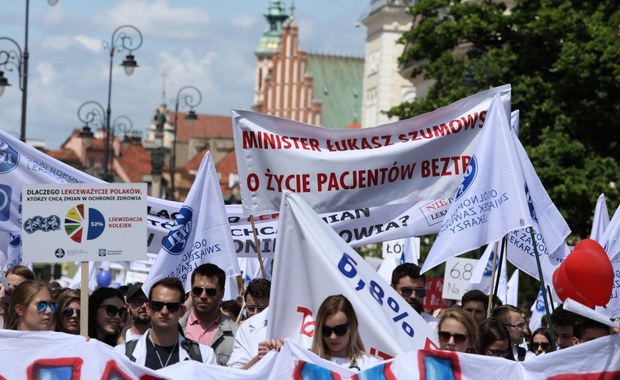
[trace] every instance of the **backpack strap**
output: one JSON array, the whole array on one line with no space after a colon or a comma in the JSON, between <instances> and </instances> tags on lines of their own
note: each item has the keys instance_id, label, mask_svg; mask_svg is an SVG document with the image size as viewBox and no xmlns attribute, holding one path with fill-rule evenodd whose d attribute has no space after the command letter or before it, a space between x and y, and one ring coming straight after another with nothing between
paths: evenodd
<instances>
[{"instance_id":1,"label":"backpack strap","mask_svg":"<svg viewBox=\"0 0 620 380\"><path fill-rule=\"evenodd\" d=\"M200 344L190 339L185 338L185 339L182 344L183 349L184 349L188 352L188 356L193 360L200 362L202 362L202 355L200 351Z\"/></svg>"},{"instance_id":2,"label":"backpack strap","mask_svg":"<svg viewBox=\"0 0 620 380\"><path fill-rule=\"evenodd\" d=\"M136 358L132 355L137 345L138 341L137 339L125 343L125 354L132 362L136 362Z\"/></svg>"}]
</instances>

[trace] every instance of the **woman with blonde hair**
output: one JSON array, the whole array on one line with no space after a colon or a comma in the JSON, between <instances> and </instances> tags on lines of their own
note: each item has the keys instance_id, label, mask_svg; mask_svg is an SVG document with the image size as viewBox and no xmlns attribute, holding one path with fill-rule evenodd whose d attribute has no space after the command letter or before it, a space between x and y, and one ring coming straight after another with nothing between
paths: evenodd
<instances>
[{"instance_id":1,"label":"woman with blonde hair","mask_svg":"<svg viewBox=\"0 0 620 380\"><path fill-rule=\"evenodd\" d=\"M80 335L80 317L81 313L80 304L80 289L66 289L58 295L56 300L57 308L54 314L54 318L52 328L54 331L77 335Z\"/></svg>"},{"instance_id":2,"label":"woman with blonde hair","mask_svg":"<svg viewBox=\"0 0 620 380\"><path fill-rule=\"evenodd\" d=\"M364 345L358 331L358 321L352 305L348 299L342 295L333 295L326 298L320 306L317 314L315 332L311 350L320 357L329 360L347 368L360 371L373 366L380 362L377 358L369 356L365 353Z\"/></svg>"},{"instance_id":3,"label":"woman with blonde hair","mask_svg":"<svg viewBox=\"0 0 620 380\"><path fill-rule=\"evenodd\" d=\"M477 326L471 315L460 309L447 309L442 312L437 328L440 347L442 350L446 350L460 352L475 352L477 341L478 331Z\"/></svg>"},{"instance_id":4,"label":"woman with blonde hair","mask_svg":"<svg viewBox=\"0 0 620 380\"><path fill-rule=\"evenodd\" d=\"M39 281L31 280L26 280L15 287L12 292L8 315L8 319L5 323L5 328L14 330L25 331L43 331L50 330L52 319L52 315L56 309L56 305L52 300L51 292L47 284Z\"/></svg>"}]
</instances>

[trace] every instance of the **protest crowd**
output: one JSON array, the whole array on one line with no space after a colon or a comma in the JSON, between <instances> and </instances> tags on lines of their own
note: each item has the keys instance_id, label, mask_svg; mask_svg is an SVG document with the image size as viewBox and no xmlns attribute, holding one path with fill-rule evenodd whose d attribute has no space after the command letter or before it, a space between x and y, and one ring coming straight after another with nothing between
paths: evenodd
<instances>
[{"instance_id":1,"label":"protest crowd","mask_svg":"<svg viewBox=\"0 0 620 380\"><path fill-rule=\"evenodd\" d=\"M59 230L60 218L43 218L35 206L0 222L14 241L20 240L22 217L32 229L24 236L24 257L18 244L9 245L11 257L1 274L0 341L0 378L61 378L58 371L104 378L230 378L241 379L286 378L457 379L490 378L580 378L584 373L611 379L620 376L620 343L617 295L620 212L605 223L607 229L568 248L566 240L570 230L545 191L515 133L515 119L505 110L511 96L508 84L467 98L427 116L460 124L462 115L486 115L476 147L457 152L439 133L430 142L446 157L467 157L467 169L442 174L440 170L427 170L433 161L419 152L422 172L415 171L416 164L395 166L412 159L413 139L372 154L375 160L383 155L388 180L379 191L370 186L357 189L332 189L334 193L300 194L270 187L255 174L317 169L316 178L324 175L314 155L329 155L330 170L349 173L353 161L361 174L365 160L336 160L329 151L306 152L292 167L274 151L237 146L241 177L254 177L256 188L244 197L244 214L277 216L256 221L278 231L274 255L265 259L256 250L260 273L242 273L232 239L230 222L210 154L205 154L187 199L181 203L142 198L149 211L147 252L158 254L145 280L112 287L101 283L90 293L84 279L71 286L55 281L48 284L37 280L27 263L32 251L68 260L59 243L41 243L58 235L64 245L70 230ZM471 286L452 306L433 310L424 310L427 287L426 271L457 256L486 245L482 272L493 262L489 285L483 290ZM438 235L422 265L404 254L386 273L372 267L352 247L399 238L431 234ZM540 292L532 316L497 296L502 271L494 269L507 260L540 282ZM325 138L330 132L276 118L242 111L233 114L237 136L243 128L273 127L283 134ZM122 214L128 208L117 199L118 208L106 210L108 220L124 220L124 238L108 239L109 250L93 249L95 263L106 252L119 253L139 240L134 222L147 232L146 218ZM0 131L12 168L1 175L22 187L25 156L44 161L43 155ZM389 137L422 128L415 118L386 126L382 133ZM113 186L94 182L88 175L51 161L76 178L76 187ZM366 209L359 213L377 228L376 234L359 234L352 231L369 231L347 210ZM106 228L103 217L96 219L89 240L96 241ZM72 235L70 244L84 251L88 244ZM155 214L175 215L174 221L157 222ZM318 214L338 211L347 217L324 218ZM37 173L39 185L54 182L45 174ZM68 219L81 208L63 208ZM249 217L254 239L258 239L253 217ZM380 129L353 132L370 136ZM103 213L93 208L89 210L94 219ZM473 138L473 132L458 138Z\"/></svg>"}]
</instances>

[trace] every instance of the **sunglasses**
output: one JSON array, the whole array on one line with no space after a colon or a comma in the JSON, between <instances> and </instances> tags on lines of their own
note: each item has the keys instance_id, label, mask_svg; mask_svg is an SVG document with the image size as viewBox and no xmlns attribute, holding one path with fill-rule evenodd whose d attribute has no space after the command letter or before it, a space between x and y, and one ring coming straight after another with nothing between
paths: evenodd
<instances>
[{"instance_id":1,"label":"sunglasses","mask_svg":"<svg viewBox=\"0 0 620 380\"><path fill-rule=\"evenodd\" d=\"M81 315L81 311L79 308L75 308L67 307L62 310L62 314L67 318L71 318L74 314L75 313L79 319Z\"/></svg>"},{"instance_id":2,"label":"sunglasses","mask_svg":"<svg viewBox=\"0 0 620 380\"><path fill-rule=\"evenodd\" d=\"M488 357L489 356L498 357L503 357L507 356L508 352L507 350L497 350L488 348L486 349Z\"/></svg>"},{"instance_id":3,"label":"sunglasses","mask_svg":"<svg viewBox=\"0 0 620 380\"><path fill-rule=\"evenodd\" d=\"M99 308L105 307L105 311L107 316L109 317L113 317L117 315L118 314L121 319L124 318L127 312L127 309L123 307L119 308L115 306L111 305L100 305Z\"/></svg>"},{"instance_id":4,"label":"sunglasses","mask_svg":"<svg viewBox=\"0 0 620 380\"><path fill-rule=\"evenodd\" d=\"M462 344L467 340L468 336L464 334L456 333L457 334L452 334L446 331L439 331L438 334L439 340L444 343L446 343L451 339L449 338L453 338L455 343L458 344Z\"/></svg>"},{"instance_id":5,"label":"sunglasses","mask_svg":"<svg viewBox=\"0 0 620 380\"><path fill-rule=\"evenodd\" d=\"M213 288L198 287L194 287L193 286L192 291L193 296L200 297L205 291L208 296L212 297L216 296L217 292L217 289Z\"/></svg>"},{"instance_id":6,"label":"sunglasses","mask_svg":"<svg viewBox=\"0 0 620 380\"><path fill-rule=\"evenodd\" d=\"M400 289L401 295L404 297L409 297L415 292L416 297L420 298L424 298L426 294L425 288L421 287L419 288L415 288L405 287Z\"/></svg>"},{"instance_id":7,"label":"sunglasses","mask_svg":"<svg viewBox=\"0 0 620 380\"><path fill-rule=\"evenodd\" d=\"M134 298L128 301L131 306L135 308L141 307L143 305L149 302L148 301L148 300L144 298Z\"/></svg>"},{"instance_id":8,"label":"sunglasses","mask_svg":"<svg viewBox=\"0 0 620 380\"><path fill-rule=\"evenodd\" d=\"M325 324L322 328L322 333L323 337L330 337L333 333L337 336L342 336L346 334L348 330L348 324L342 324L333 327L325 326Z\"/></svg>"},{"instance_id":9,"label":"sunglasses","mask_svg":"<svg viewBox=\"0 0 620 380\"><path fill-rule=\"evenodd\" d=\"M546 342L533 342L528 345L531 351L537 350L539 346L540 347L544 350L542 351L548 351L550 347L550 343Z\"/></svg>"},{"instance_id":10,"label":"sunglasses","mask_svg":"<svg viewBox=\"0 0 620 380\"><path fill-rule=\"evenodd\" d=\"M56 304L53 302L43 301L39 301L37 304L37 311L40 313L44 313L49 306L51 312L54 313L56 309Z\"/></svg>"},{"instance_id":11,"label":"sunglasses","mask_svg":"<svg viewBox=\"0 0 620 380\"><path fill-rule=\"evenodd\" d=\"M162 310L165 306L167 308L169 312L173 313L178 312L182 305L181 303L153 301L150 301L150 305L151 309L157 312Z\"/></svg>"}]
</instances>

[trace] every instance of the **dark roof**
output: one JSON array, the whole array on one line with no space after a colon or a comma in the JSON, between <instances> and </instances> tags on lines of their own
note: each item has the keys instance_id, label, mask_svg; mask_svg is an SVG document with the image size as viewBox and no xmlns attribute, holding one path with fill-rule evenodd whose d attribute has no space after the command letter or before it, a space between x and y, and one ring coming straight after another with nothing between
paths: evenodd
<instances>
[{"instance_id":1,"label":"dark roof","mask_svg":"<svg viewBox=\"0 0 620 380\"><path fill-rule=\"evenodd\" d=\"M186 113L179 112L177 131L177 138L179 142L187 142L192 138L233 138L232 121L232 116L222 116L214 115L198 114L198 120L197 118L190 127L185 119ZM173 124L174 122L175 113L171 111L168 117L168 121Z\"/></svg>"}]
</instances>

